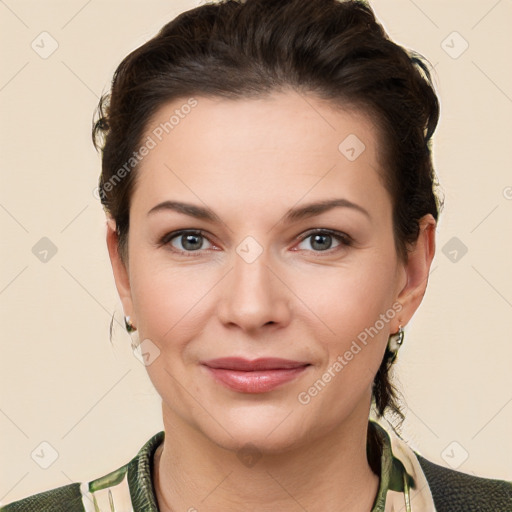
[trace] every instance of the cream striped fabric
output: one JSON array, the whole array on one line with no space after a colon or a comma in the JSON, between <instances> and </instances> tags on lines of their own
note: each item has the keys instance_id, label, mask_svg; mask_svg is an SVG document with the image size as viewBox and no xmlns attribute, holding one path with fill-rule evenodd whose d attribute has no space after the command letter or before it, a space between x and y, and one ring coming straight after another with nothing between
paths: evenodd
<instances>
[{"instance_id":1,"label":"cream striped fabric","mask_svg":"<svg viewBox=\"0 0 512 512\"><path fill-rule=\"evenodd\" d=\"M82 502L86 512L134 512L130 492L127 476L127 466L124 466L120 474L120 480L112 483L110 479L106 479L112 474L105 476L105 487L101 488L103 479L98 479L91 482L87 482L81 483L80 489L82 494ZM95 488L96 486L97 490L90 490Z\"/></svg>"},{"instance_id":2,"label":"cream striped fabric","mask_svg":"<svg viewBox=\"0 0 512 512\"><path fill-rule=\"evenodd\" d=\"M407 472L414 480L416 485L415 488L408 488L406 484L405 492L398 492L391 490L387 490L386 502L384 512L436 512L436 510L431 492L426 478L418 460L414 452L403 439L401 439L385 421L378 421L373 418L371 419L377 423L387 432L390 439L393 456L401 461Z\"/></svg>"}]
</instances>

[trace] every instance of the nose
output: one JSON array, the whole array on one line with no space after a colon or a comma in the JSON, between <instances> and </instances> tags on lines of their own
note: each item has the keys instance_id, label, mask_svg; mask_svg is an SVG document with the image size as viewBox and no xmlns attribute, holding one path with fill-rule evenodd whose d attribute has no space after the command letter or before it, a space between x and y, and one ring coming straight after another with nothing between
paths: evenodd
<instances>
[{"instance_id":1,"label":"nose","mask_svg":"<svg viewBox=\"0 0 512 512\"><path fill-rule=\"evenodd\" d=\"M291 314L291 302L292 294L277 271L270 267L264 252L254 262L248 262L237 254L234 255L233 268L223 281L221 296L218 305L218 315L222 323L228 327L236 326L249 334L256 332L260 329L271 327L277 328L286 326L290 322Z\"/></svg>"}]
</instances>

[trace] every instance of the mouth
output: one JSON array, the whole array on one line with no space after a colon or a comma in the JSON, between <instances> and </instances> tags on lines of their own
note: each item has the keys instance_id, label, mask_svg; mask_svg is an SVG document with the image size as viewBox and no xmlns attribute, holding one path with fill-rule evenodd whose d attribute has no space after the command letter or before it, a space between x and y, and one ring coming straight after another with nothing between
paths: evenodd
<instances>
[{"instance_id":1,"label":"mouth","mask_svg":"<svg viewBox=\"0 0 512 512\"><path fill-rule=\"evenodd\" d=\"M312 364L305 362L276 358L262 358L254 360L249 360L242 358L235 358L231 357L208 360L202 363L210 375L219 383L235 391L246 393L262 393L270 391L279 387L301 375Z\"/></svg>"}]
</instances>

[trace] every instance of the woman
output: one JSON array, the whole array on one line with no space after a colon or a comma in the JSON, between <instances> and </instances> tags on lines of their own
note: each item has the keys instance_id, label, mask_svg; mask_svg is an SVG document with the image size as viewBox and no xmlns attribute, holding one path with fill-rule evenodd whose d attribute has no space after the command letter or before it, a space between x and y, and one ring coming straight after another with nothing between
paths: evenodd
<instances>
[{"instance_id":1,"label":"woman","mask_svg":"<svg viewBox=\"0 0 512 512\"><path fill-rule=\"evenodd\" d=\"M501 511L512 510L512 483L467 475L437 466L412 450L383 420L385 411L401 415L389 373L404 338L404 329L423 299L435 250L435 229L441 202L436 197L430 145L440 110L425 64L389 40L365 3L328 0L247 0L205 5L179 16L123 61L116 71L110 94L101 102L93 138L104 154L99 193L107 214L107 243L128 332L133 333L149 375L162 400L164 431L154 435L128 464L98 479L57 488L8 505L1 510L268 511Z\"/></svg>"}]
</instances>

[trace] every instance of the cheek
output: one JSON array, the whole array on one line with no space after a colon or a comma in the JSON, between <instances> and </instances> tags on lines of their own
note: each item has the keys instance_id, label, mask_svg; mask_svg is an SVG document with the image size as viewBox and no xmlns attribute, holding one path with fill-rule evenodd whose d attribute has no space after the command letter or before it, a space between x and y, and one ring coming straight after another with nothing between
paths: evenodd
<instances>
[{"instance_id":1,"label":"cheek","mask_svg":"<svg viewBox=\"0 0 512 512\"><path fill-rule=\"evenodd\" d=\"M369 274L359 274L358 278L350 277L329 280L328 292L311 291L309 298L315 307L311 309L318 313L318 319L314 320L309 312L309 326L314 337L317 348L321 348L323 360L316 373L299 391L303 393L297 399L314 402L312 411L316 411L327 423L336 422L363 400L370 399L372 384L383 358L390 328L389 323L393 318L391 285L384 281L377 281L377 276ZM316 335L312 322L317 326Z\"/></svg>"},{"instance_id":2,"label":"cheek","mask_svg":"<svg viewBox=\"0 0 512 512\"><path fill-rule=\"evenodd\" d=\"M202 268L192 265L188 266L184 265L171 264L166 260L165 256L156 258L150 254L141 254L134 257L131 287L133 301L137 319L140 336L154 340L157 345L165 345L166 350L173 350L193 336L199 325L199 317L203 317L205 309L209 307L211 299L209 292L218 280L218 271L212 267Z\"/></svg>"},{"instance_id":3,"label":"cheek","mask_svg":"<svg viewBox=\"0 0 512 512\"><path fill-rule=\"evenodd\" d=\"M360 258L356 264L337 268L325 268L313 275L303 276L299 279L300 285L297 289L297 294L311 311L306 308L302 309L314 335L313 322L316 326L316 343L321 346L324 357L323 371L330 370L331 374L336 375L333 390L343 383L344 393L357 393L372 382L382 360L390 329L390 323L397 313L392 307L394 299L394 259L391 251L388 258L375 254L369 254L364 258Z\"/></svg>"},{"instance_id":4,"label":"cheek","mask_svg":"<svg viewBox=\"0 0 512 512\"><path fill-rule=\"evenodd\" d=\"M386 310L390 308L392 304L395 285L394 279L393 260L389 259L388 265L383 263L384 258L370 257L361 258L353 264L349 264L335 268L331 267L321 268L307 272L299 273L294 278L295 282L294 291L299 299L310 309L309 316L316 316L319 322L324 323L325 331L330 332L336 337L346 339L348 334L355 336L361 331L373 325Z\"/></svg>"}]
</instances>

